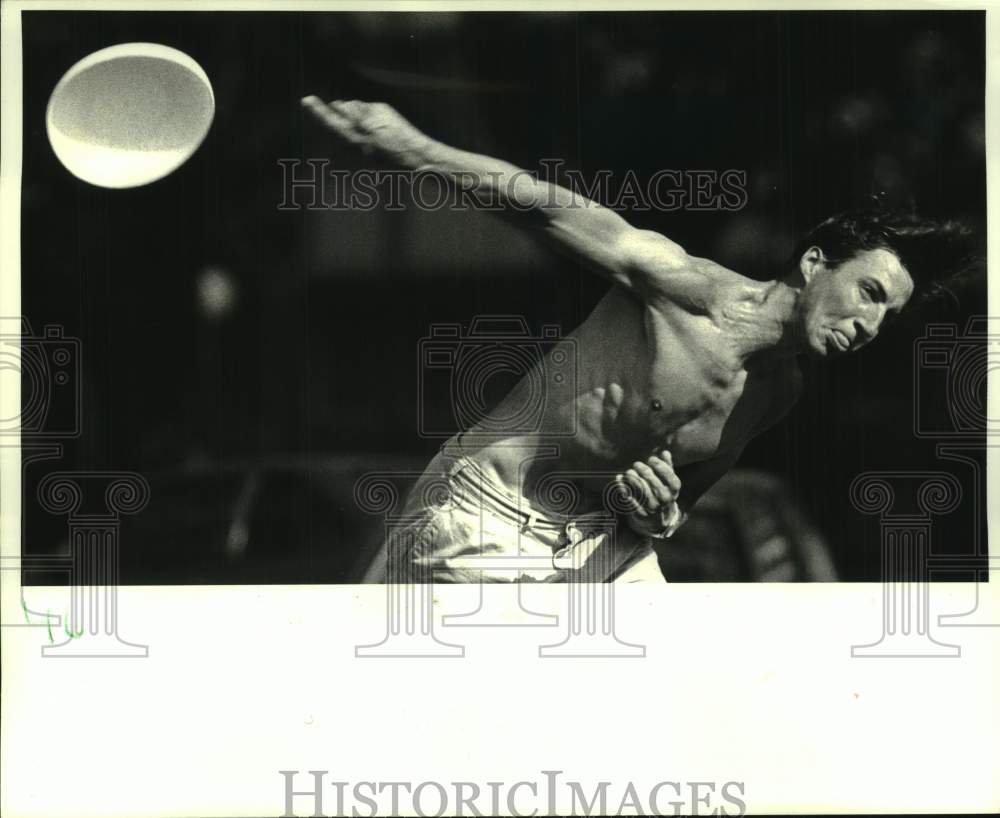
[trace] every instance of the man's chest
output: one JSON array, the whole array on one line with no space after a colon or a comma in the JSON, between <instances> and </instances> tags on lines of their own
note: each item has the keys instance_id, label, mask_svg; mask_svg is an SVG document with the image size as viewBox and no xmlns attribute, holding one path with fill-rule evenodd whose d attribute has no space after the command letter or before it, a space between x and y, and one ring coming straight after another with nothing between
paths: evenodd
<instances>
[{"instance_id":1,"label":"man's chest","mask_svg":"<svg viewBox=\"0 0 1000 818\"><path fill-rule=\"evenodd\" d=\"M734 353L731 340L714 327L690 321L693 325L651 327L648 333L650 359L642 387L652 411L648 413L648 434L671 450L678 464L704 460L724 452L737 450L747 443L770 416L778 412L785 393L783 381L787 375L786 368L747 369Z\"/></svg>"},{"instance_id":2,"label":"man's chest","mask_svg":"<svg viewBox=\"0 0 1000 818\"><path fill-rule=\"evenodd\" d=\"M664 443L672 452L678 465L708 459L724 453L738 451L757 434L768 416L775 413L774 394L764 379L742 371L728 387L714 390L711 396L703 401L697 414L672 430L665 430Z\"/></svg>"}]
</instances>

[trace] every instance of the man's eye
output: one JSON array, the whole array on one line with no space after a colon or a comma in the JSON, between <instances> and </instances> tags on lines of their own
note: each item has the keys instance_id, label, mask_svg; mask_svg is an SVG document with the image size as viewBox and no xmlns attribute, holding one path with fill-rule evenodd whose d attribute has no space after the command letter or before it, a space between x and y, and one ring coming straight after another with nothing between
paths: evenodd
<instances>
[{"instance_id":1,"label":"man's eye","mask_svg":"<svg viewBox=\"0 0 1000 818\"><path fill-rule=\"evenodd\" d=\"M869 300L881 302L885 299L881 291L873 285L867 284L863 285L863 289Z\"/></svg>"}]
</instances>

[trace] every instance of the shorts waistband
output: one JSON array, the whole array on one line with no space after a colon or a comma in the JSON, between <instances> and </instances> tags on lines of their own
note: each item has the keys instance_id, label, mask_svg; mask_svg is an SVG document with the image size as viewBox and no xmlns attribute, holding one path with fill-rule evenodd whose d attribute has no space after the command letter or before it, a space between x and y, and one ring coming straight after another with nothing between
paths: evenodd
<instances>
[{"instance_id":1,"label":"shorts waistband","mask_svg":"<svg viewBox=\"0 0 1000 818\"><path fill-rule=\"evenodd\" d=\"M523 529L534 528L541 530L563 531L572 518L541 512L531 506L525 498L519 497L493 481L485 470L477 463L468 457L460 456L455 459L448 470L448 476L459 480L465 485L475 491L479 499L488 503L492 511Z\"/></svg>"},{"instance_id":2,"label":"shorts waistband","mask_svg":"<svg viewBox=\"0 0 1000 818\"><path fill-rule=\"evenodd\" d=\"M530 505L526 498L517 496L492 480L486 470L469 457L459 456L454 459L447 472L449 478L456 479L476 492L477 498L501 518L513 523L523 530L533 529L540 532L564 533L573 541L589 530L605 531L609 523L608 514L590 512L572 516L542 511Z\"/></svg>"}]
</instances>

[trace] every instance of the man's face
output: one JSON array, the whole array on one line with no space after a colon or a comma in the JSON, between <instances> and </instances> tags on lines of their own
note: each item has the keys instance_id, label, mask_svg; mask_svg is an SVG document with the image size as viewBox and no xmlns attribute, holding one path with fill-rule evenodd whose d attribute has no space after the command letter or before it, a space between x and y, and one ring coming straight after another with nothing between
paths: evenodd
<instances>
[{"instance_id":1,"label":"man's face","mask_svg":"<svg viewBox=\"0 0 1000 818\"><path fill-rule=\"evenodd\" d=\"M863 250L834 269L829 267L818 248L812 248L803 256L800 267L806 282L800 301L801 331L806 349L812 354L823 357L834 356L857 350L875 338L887 314L898 313L912 295L913 281L894 253L885 249Z\"/></svg>"}]
</instances>

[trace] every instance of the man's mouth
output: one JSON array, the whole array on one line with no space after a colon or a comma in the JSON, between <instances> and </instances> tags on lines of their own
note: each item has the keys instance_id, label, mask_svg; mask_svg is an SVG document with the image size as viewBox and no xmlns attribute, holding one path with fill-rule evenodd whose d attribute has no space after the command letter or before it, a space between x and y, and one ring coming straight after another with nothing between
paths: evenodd
<instances>
[{"instance_id":1,"label":"man's mouth","mask_svg":"<svg viewBox=\"0 0 1000 818\"><path fill-rule=\"evenodd\" d=\"M845 352L849 350L851 345L850 339L842 331L835 329L831 329L830 333L830 337L838 350L842 352Z\"/></svg>"}]
</instances>

